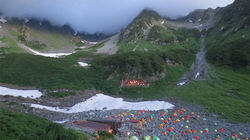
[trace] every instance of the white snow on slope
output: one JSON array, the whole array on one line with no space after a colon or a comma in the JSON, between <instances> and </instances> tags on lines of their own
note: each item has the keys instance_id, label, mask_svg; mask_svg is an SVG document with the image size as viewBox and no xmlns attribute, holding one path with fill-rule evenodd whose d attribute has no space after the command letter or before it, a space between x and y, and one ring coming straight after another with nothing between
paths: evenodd
<instances>
[{"instance_id":1,"label":"white snow on slope","mask_svg":"<svg viewBox=\"0 0 250 140\"><path fill-rule=\"evenodd\" d=\"M78 62L79 65L83 67L89 66L88 65L88 64L83 62Z\"/></svg>"},{"instance_id":2,"label":"white snow on slope","mask_svg":"<svg viewBox=\"0 0 250 140\"><path fill-rule=\"evenodd\" d=\"M186 84L187 82L188 81L185 81L181 82L176 85L181 86L182 86Z\"/></svg>"},{"instance_id":3,"label":"white snow on slope","mask_svg":"<svg viewBox=\"0 0 250 140\"><path fill-rule=\"evenodd\" d=\"M52 121L55 123L62 124L68 122L70 120L65 120L61 121Z\"/></svg>"},{"instance_id":4,"label":"white snow on slope","mask_svg":"<svg viewBox=\"0 0 250 140\"><path fill-rule=\"evenodd\" d=\"M195 75L195 79L197 79L200 74L199 72Z\"/></svg>"},{"instance_id":5,"label":"white snow on slope","mask_svg":"<svg viewBox=\"0 0 250 140\"><path fill-rule=\"evenodd\" d=\"M6 23L7 21L7 20L1 17L0 20L1 23Z\"/></svg>"},{"instance_id":6,"label":"white snow on slope","mask_svg":"<svg viewBox=\"0 0 250 140\"><path fill-rule=\"evenodd\" d=\"M71 55L73 53L41 53L30 48L27 49L33 53L35 54L33 55L38 55L48 57L52 57L57 58L63 56Z\"/></svg>"},{"instance_id":7,"label":"white snow on slope","mask_svg":"<svg viewBox=\"0 0 250 140\"><path fill-rule=\"evenodd\" d=\"M0 85L0 95L4 95L2 96L8 95L16 97L20 96L26 98L31 98L33 99L38 98L42 96L42 93L40 91L36 90L22 90L12 89L4 87L1 87Z\"/></svg>"},{"instance_id":8,"label":"white snow on slope","mask_svg":"<svg viewBox=\"0 0 250 140\"><path fill-rule=\"evenodd\" d=\"M30 106L35 108L44 109L51 111L66 113L76 113L85 111L96 110L112 110L116 109L131 110L148 110L155 111L153 110L171 109L175 106L167 102L161 101L154 101L134 102L128 102L124 101L122 98L115 98L107 95L101 94L96 94L96 95L83 102L77 104L72 107L68 108L64 108L45 106L37 104L30 104Z\"/></svg>"}]
</instances>

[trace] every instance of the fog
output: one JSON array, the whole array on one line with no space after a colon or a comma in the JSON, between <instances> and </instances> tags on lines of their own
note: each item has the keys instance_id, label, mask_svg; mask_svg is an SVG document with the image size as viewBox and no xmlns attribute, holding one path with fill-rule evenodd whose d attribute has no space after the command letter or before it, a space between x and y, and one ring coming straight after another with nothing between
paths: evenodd
<instances>
[{"instance_id":1,"label":"fog","mask_svg":"<svg viewBox=\"0 0 250 140\"><path fill-rule=\"evenodd\" d=\"M70 25L75 31L93 33L101 32L104 33L113 33L119 31L125 27L138 15L140 11L146 8L149 8L157 11L161 16L165 16L173 18L186 15L195 9L213 8L226 6L235 0L0 0L0 12L4 15L8 17L28 18L47 19L54 25L60 26L66 24Z\"/></svg>"}]
</instances>

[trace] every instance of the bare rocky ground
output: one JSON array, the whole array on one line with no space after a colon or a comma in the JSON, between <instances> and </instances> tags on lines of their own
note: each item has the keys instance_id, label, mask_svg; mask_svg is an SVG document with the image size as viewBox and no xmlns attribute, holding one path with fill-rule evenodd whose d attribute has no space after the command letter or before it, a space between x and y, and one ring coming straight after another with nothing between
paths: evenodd
<instances>
[{"instance_id":1,"label":"bare rocky ground","mask_svg":"<svg viewBox=\"0 0 250 140\"><path fill-rule=\"evenodd\" d=\"M51 106L68 107L83 101L96 94L96 93L89 91L82 91L83 94L59 99L55 98L44 97L35 100L31 99L19 98L7 96L0 96L0 106L15 111L34 114L35 115L46 118L57 123L62 123L66 127L75 129L90 133L94 133L93 130L76 126L71 124L71 121L92 119L105 120L110 120L123 121L122 126L116 136L119 139L123 139L127 137L127 133L129 132L131 136L137 136L141 138L145 136L152 136L156 135L162 139L194 139L199 137L201 139L214 139L218 138L223 139L227 139L232 138L233 135L241 139L244 139L250 136L250 123L245 124L241 123L234 124L227 121L228 120L221 119L215 114L208 112L204 107L197 105L181 101L174 98L165 98L161 100L175 104L175 108L166 110L152 111L145 111L117 110L96 110L84 112L69 114L47 111L47 110L31 108L23 103L38 103L44 105ZM141 121L143 123L132 123L131 120Z\"/></svg>"},{"instance_id":2,"label":"bare rocky ground","mask_svg":"<svg viewBox=\"0 0 250 140\"><path fill-rule=\"evenodd\" d=\"M118 51L118 47L117 44L119 40L120 33L117 34L113 36L105 43L103 47L99 48L97 51L97 53L103 54L107 54L111 55L116 53Z\"/></svg>"},{"instance_id":3,"label":"bare rocky ground","mask_svg":"<svg viewBox=\"0 0 250 140\"><path fill-rule=\"evenodd\" d=\"M195 62L192 65L189 72L186 73L182 76L181 81L177 82L180 83L186 84L191 82L191 80L206 80L204 79L209 78L209 69L210 67L206 59L206 55L205 42L205 36L202 36L202 39L201 50L197 53Z\"/></svg>"}]
</instances>

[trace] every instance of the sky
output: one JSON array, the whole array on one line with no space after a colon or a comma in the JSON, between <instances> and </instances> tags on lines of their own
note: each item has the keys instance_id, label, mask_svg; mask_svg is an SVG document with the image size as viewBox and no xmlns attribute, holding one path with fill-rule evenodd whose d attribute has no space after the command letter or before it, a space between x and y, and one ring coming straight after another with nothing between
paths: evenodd
<instances>
[{"instance_id":1,"label":"sky","mask_svg":"<svg viewBox=\"0 0 250 140\"><path fill-rule=\"evenodd\" d=\"M142 10L146 8L154 10L158 12L162 16L174 18L187 15L190 12L196 9L200 9L222 7L232 3L235 0L0 0L0 12L6 16L10 17L27 18L36 18L41 20L44 19L48 20L54 25L61 26L67 24L71 26L75 31L82 32L87 32L91 34L96 33L114 33L119 31L127 26Z\"/></svg>"}]
</instances>

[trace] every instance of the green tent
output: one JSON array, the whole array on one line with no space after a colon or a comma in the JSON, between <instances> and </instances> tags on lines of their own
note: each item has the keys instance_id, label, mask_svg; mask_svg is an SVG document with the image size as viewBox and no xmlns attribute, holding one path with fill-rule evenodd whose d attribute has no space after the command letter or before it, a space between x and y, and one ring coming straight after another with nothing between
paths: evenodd
<instances>
[{"instance_id":1,"label":"green tent","mask_svg":"<svg viewBox=\"0 0 250 140\"><path fill-rule=\"evenodd\" d=\"M151 137L152 136L146 136L145 135L144 140L152 140Z\"/></svg>"},{"instance_id":2,"label":"green tent","mask_svg":"<svg viewBox=\"0 0 250 140\"><path fill-rule=\"evenodd\" d=\"M156 136L155 137L154 135L153 140L160 140L160 138Z\"/></svg>"},{"instance_id":3,"label":"green tent","mask_svg":"<svg viewBox=\"0 0 250 140\"><path fill-rule=\"evenodd\" d=\"M138 137L134 136L133 136L129 139L132 140L139 140Z\"/></svg>"}]
</instances>

